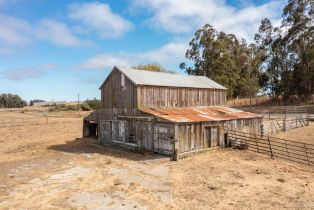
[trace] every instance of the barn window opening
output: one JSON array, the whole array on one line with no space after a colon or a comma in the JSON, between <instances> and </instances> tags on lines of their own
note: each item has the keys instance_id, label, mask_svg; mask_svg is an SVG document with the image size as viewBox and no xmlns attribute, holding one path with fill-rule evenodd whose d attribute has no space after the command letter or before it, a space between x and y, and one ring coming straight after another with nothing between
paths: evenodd
<instances>
[{"instance_id":1,"label":"barn window opening","mask_svg":"<svg viewBox=\"0 0 314 210\"><path fill-rule=\"evenodd\" d=\"M125 83L125 77L123 73L121 76L121 84L122 90L126 90Z\"/></svg>"},{"instance_id":2,"label":"barn window opening","mask_svg":"<svg viewBox=\"0 0 314 210\"><path fill-rule=\"evenodd\" d=\"M131 143L137 143L135 135L133 131L132 130L129 134L128 142Z\"/></svg>"}]
</instances>

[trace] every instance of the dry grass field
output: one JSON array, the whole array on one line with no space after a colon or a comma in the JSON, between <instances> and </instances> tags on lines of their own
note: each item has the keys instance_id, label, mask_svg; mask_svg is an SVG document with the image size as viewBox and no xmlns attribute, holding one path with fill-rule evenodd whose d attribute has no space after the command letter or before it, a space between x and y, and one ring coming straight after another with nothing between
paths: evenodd
<instances>
[{"instance_id":1,"label":"dry grass field","mask_svg":"<svg viewBox=\"0 0 314 210\"><path fill-rule=\"evenodd\" d=\"M47 114L43 115L35 112L27 113L0 111L0 209L314 209L314 168L285 161L271 159L245 151L229 150L220 150L209 152L183 159L178 162L170 161L168 158L149 153L137 153L113 147L97 145L94 139L87 138L81 139L82 127L82 118L77 117L77 113L61 113L54 117L50 117L47 124ZM310 127L304 128L301 133L307 132L312 135L313 123ZM298 129L290 132L296 133Z\"/></svg>"},{"instance_id":2,"label":"dry grass field","mask_svg":"<svg viewBox=\"0 0 314 210\"><path fill-rule=\"evenodd\" d=\"M300 127L302 128L288 130L287 132L278 133L275 137L285 139L296 141L299 141L305 143L314 144L314 122L310 122L309 126L307 127Z\"/></svg>"}]
</instances>

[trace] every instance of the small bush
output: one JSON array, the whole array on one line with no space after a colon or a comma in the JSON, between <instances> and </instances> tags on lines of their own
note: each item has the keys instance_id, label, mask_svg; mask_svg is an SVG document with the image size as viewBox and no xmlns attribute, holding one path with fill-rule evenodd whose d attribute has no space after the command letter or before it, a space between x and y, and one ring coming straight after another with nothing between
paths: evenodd
<instances>
[{"instance_id":1,"label":"small bush","mask_svg":"<svg viewBox=\"0 0 314 210\"><path fill-rule=\"evenodd\" d=\"M76 105L69 105L63 104L60 104L56 105L53 107L48 110L50 111L78 111L78 106ZM80 109L81 111L81 108Z\"/></svg>"},{"instance_id":2,"label":"small bush","mask_svg":"<svg viewBox=\"0 0 314 210\"><path fill-rule=\"evenodd\" d=\"M80 109L83 111L89 111L93 110L88 103L84 102L84 103L80 105Z\"/></svg>"},{"instance_id":3,"label":"small bush","mask_svg":"<svg viewBox=\"0 0 314 210\"><path fill-rule=\"evenodd\" d=\"M22 110L21 109L21 113L26 113L30 111L26 108Z\"/></svg>"},{"instance_id":4,"label":"small bush","mask_svg":"<svg viewBox=\"0 0 314 210\"><path fill-rule=\"evenodd\" d=\"M88 104L91 109L93 110L100 109L101 107L101 101L95 98L91 100L89 100L89 99L84 102L84 103Z\"/></svg>"}]
</instances>

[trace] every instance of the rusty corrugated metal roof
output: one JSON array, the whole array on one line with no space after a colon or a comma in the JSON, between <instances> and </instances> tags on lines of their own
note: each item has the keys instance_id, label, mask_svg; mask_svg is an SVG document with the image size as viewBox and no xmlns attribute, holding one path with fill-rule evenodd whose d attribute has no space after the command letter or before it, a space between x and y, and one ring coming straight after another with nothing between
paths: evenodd
<instances>
[{"instance_id":1,"label":"rusty corrugated metal roof","mask_svg":"<svg viewBox=\"0 0 314 210\"><path fill-rule=\"evenodd\" d=\"M145 107L138 110L156 116L172 122L194 122L217 121L221 121L237 119L259 118L263 116L255 114L254 113L246 112L239 110L227 107L223 107L219 106L220 107L191 107L175 108L177 107L172 108L168 107L169 108L162 108L158 107L150 108Z\"/></svg>"}]
</instances>

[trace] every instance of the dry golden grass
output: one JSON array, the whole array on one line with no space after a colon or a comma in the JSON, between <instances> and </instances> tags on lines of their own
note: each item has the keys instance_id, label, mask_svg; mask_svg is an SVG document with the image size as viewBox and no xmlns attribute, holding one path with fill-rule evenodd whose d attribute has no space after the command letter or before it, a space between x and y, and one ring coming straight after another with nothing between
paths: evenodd
<instances>
[{"instance_id":1,"label":"dry golden grass","mask_svg":"<svg viewBox=\"0 0 314 210\"><path fill-rule=\"evenodd\" d=\"M288 130L288 131L276 134L275 137L290 140L295 141L299 141L305 143L313 144L314 146L314 122L310 122L309 126L305 127L300 127L302 128Z\"/></svg>"},{"instance_id":2,"label":"dry golden grass","mask_svg":"<svg viewBox=\"0 0 314 210\"><path fill-rule=\"evenodd\" d=\"M4 127L0 128L0 209L90 209L94 208L111 209L276 209L314 209L314 169L310 167L279 160L273 160L249 152L230 150L209 152L184 159L177 163L150 153L137 153L113 147L97 145L94 139L87 138L81 139L82 127L82 118L67 118L56 118L57 120L70 122L49 124ZM9 115L13 125L22 118L35 121L42 118L37 115L28 115L17 112L11 113L0 112L0 119L6 119Z\"/></svg>"}]
</instances>

